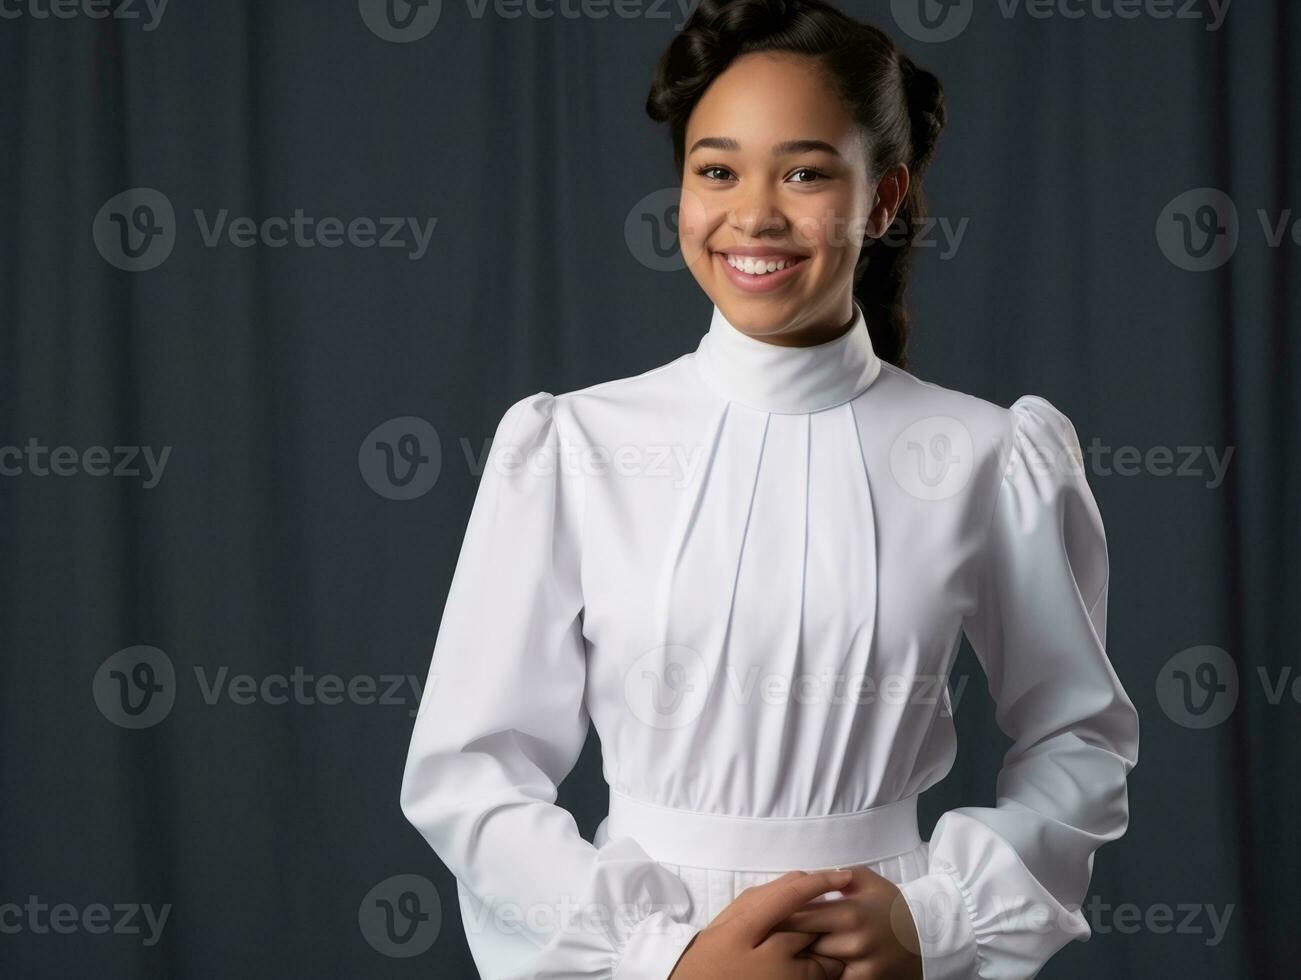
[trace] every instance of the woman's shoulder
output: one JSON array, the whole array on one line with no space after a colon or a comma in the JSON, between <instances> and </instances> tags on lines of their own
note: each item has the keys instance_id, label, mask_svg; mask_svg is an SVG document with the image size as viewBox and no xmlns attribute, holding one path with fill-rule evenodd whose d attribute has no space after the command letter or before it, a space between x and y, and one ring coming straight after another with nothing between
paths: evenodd
<instances>
[{"instance_id":1,"label":"woman's shoulder","mask_svg":"<svg viewBox=\"0 0 1301 980\"><path fill-rule=\"evenodd\" d=\"M595 438L604 441L618 434L630 438L647 426L656 430L679 414L685 421L691 417L694 397L700 395L688 372L695 370L691 354L684 354L671 361L635 374L608 379L577 388L536 391L519 398L505 410L498 425L499 430L527 431L544 428L552 429L562 439L572 438L585 442Z\"/></svg>"},{"instance_id":2,"label":"woman's shoulder","mask_svg":"<svg viewBox=\"0 0 1301 980\"><path fill-rule=\"evenodd\" d=\"M920 377L908 370L883 361L880 375L874 387L881 402L890 406L890 411L905 417L949 416L969 427L992 433L1009 430L1015 426L1014 407L1024 399L1018 399L1011 408L1003 406L992 400L970 392L946 386Z\"/></svg>"},{"instance_id":3,"label":"woman's shoulder","mask_svg":"<svg viewBox=\"0 0 1301 980\"><path fill-rule=\"evenodd\" d=\"M671 430L675 421L689 426L698 417L708 395L699 383L693 352L681 355L668 362L634 374L601 381L582 387L563 391L554 396L557 412L579 432L602 441L612 438L659 431L668 426Z\"/></svg>"},{"instance_id":4,"label":"woman's shoulder","mask_svg":"<svg viewBox=\"0 0 1301 980\"><path fill-rule=\"evenodd\" d=\"M1048 398L1036 393L1023 393L1006 406L987 398L920 378L906 369L883 362L878 393L882 405L889 405L889 413L894 419L894 429L938 419L950 419L980 455L982 445L1007 463L1028 452L1078 453L1079 441L1071 419Z\"/></svg>"}]
</instances>

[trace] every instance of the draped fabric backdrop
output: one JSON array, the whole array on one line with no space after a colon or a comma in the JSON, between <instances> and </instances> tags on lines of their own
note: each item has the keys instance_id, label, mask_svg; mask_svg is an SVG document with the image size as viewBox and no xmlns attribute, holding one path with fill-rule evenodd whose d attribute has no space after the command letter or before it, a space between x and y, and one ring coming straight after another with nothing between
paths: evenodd
<instances>
[{"instance_id":1,"label":"draped fabric backdrop","mask_svg":"<svg viewBox=\"0 0 1301 980\"><path fill-rule=\"evenodd\" d=\"M673 253L674 183L668 139L642 113L654 59L686 17L682 6L650 0L405 2L0 0L0 643L0 975L7 977L472 977L451 877L398 809L402 765L447 588L493 427L511 401L538 390L561 392L652 368L696 347L712 307ZM1027 391L1045 395L1075 421L1111 547L1109 655L1144 720L1127 837L1099 852L1086 912L1095 936L1056 955L1046 978L1292 976L1299 956L1296 746L1301 742L1300 371L1301 204L1296 162L1301 105L1291 56L1301 47L1301 17L1290 0L1206 3L1162 0L849 0L846 11L875 19L946 83L952 120L926 185L936 223L922 235L913 286L916 374L1006 404ZM1004 750L978 664L965 648L952 677L961 749L951 776L923 798L923 835L948 807L991 804ZM595 735L560 795L590 836L606 807Z\"/></svg>"}]
</instances>

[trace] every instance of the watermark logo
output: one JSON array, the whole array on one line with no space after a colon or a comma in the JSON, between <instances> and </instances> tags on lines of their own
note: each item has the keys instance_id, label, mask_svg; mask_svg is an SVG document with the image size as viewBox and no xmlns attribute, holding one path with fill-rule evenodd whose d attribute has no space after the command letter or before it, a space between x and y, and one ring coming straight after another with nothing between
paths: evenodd
<instances>
[{"instance_id":1,"label":"watermark logo","mask_svg":"<svg viewBox=\"0 0 1301 980\"><path fill-rule=\"evenodd\" d=\"M913 39L927 43L940 43L952 40L964 32L971 21L974 9L974 0L891 0L891 11L895 22L903 32Z\"/></svg>"},{"instance_id":2,"label":"watermark logo","mask_svg":"<svg viewBox=\"0 0 1301 980\"><path fill-rule=\"evenodd\" d=\"M1237 249L1240 233L1238 210L1230 197L1219 189L1204 187L1185 192L1169 203L1158 218L1156 226L1157 241L1166 258L1178 268L1192 272L1203 272L1216 269L1228 262Z\"/></svg>"},{"instance_id":3,"label":"watermark logo","mask_svg":"<svg viewBox=\"0 0 1301 980\"><path fill-rule=\"evenodd\" d=\"M677 187L666 187L648 194L635 203L626 216L624 228L625 242L630 253L638 263L655 272L673 272L686 268L701 255L700 247L691 245L693 222L702 223L706 216L704 204L692 191Z\"/></svg>"},{"instance_id":4,"label":"watermark logo","mask_svg":"<svg viewBox=\"0 0 1301 980\"><path fill-rule=\"evenodd\" d=\"M1220 724L1228 718L1237 704L1239 693L1239 679L1236 664L1224 649L1211 645L1200 645L1183 650L1169 659L1158 674L1156 688L1158 702L1167 716L1177 724L1189 729L1207 729Z\"/></svg>"},{"instance_id":5,"label":"watermark logo","mask_svg":"<svg viewBox=\"0 0 1301 980\"><path fill-rule=\"evenodd\" d=\"M998 0L998 6L1003 17L1009 20L1022 14L1038 20L1057 18L1076 21L1088 18L1099 20L1122 20L1129 21L1145 18L1153 20L1205 20L1207 32L1217 31L1224 23L1232 0Z\"/></svg>"},{"instance_id":6,"label":"watermark logo","mask_svg":"<svg viewBox=\"0 0 1301 980\"><path fill-rule=\"evenodd\" d=\"M1081 908L1081 913L1086 915L1092 933L1098 935L1116 933L1132 935L1143 932L1161 935L1168 934L1199 937L1206 947L1217 947L1224 941L1236 904L1220 906L1209 903L1157 903L1144 907L1131 903L1111 904L1103 901L1094 894Z\"/></svg>"},{"instance_id":7,"label":"watermark logo","mask_svg":"<svg viewBox=\"0 0 1301 980\"><path fill-rule=\"evenodd\" d=\"M426 257L438 219L409 216L356 216L346 220L336 216L313 216L296 207L290 215L271 215L258 218L247 215L233 215L227 207L211 212L195 207L192 212L201 245L209 250L225 246L242 249L259 246L274 249L290 247L299 249L352 247L403 251L410 262ZM147 271L161 265L171 254L178 240L179 229L174 207L166 195L154 188L136 187L113 196L100 209L92 223L92 237L101 256L114 267L131 272Z\"/></svg>"},{"instance_id":8,"label":"watermark logo","mask_svg":"<svg viewBox=\"0 0 1301 980\"><path fill-rule=\"evenodd\" d=\"M271 673L260 677L245 673L234 673L225 664L210 672L200 664L192 668L196 685L203 704L212 707L224 701L239 708L258 704L277 707L286 705L309 706L362 705L407 706L409 716L416 716L422 703L423 686L417 674L358 674L345 677L334 673L312 674L299 664L288 673ZM180 685L171 660L163 650L142 644L124 649L110 656L96 671L92 684L93 698L102 715L114 724L127 729L140 729L159 724L172 712ZM436 682L436 675L430 674L430 682Z\"/></svg>"},{"instance_id":9,"label":"watermark logo","mask_svg":"<svg viewBox=\"0 0 1301 980\"><path fill-rule=\"evenodd\" d=\"M160 265L169 257L176 243L177 227L174 209L169 199L162 192L150 187L137 187L123 191L109 199L97 213L92 226L93 240L101 256L114 267L129 272L147 271Z\"/></svg>"},{"instance_id":10,"label":"watermark logo","mask_svg":"<svg viewBox=\"0 0 1301 980\"><path fill-rule=\"evenodd\" d=\"M1236 663L1224 649L1210 645L1199 645L1181 651L1166 662L1157 678L1158 701L1166 715L1181 726L1193 729L1207 729L1223 723L1230 716L1240 700L1240 683ZM1278 707L1288 703L1301 706L1301 675L1292 664L1284 664L1274 668L1257 664L1254 676L1268 705Z\"/></svg>"},{"instance_id":11,"label":"watermark logo","mask_svg":"<svg viewBox=\"0 0 1301 980\"><path fill-rule=\"evenodd\" d=\"M1053 20L1078 21L1082 19L1131 21L1143 18L1154 20L1204 21L1206 32L1218 31L1224 23L1232 0L1133 0L999 0L983 5L983 10L992 10L1007 22L1023 17L1038 21ZM904 33L916 40L928 43L939 43L955 39L969 27L975 7L973 0L891 0L891 11L895 22Z\"/></svg>"},{"instance_id":12,"label":"watermark logo","mask_svg":"<svg viewBox=\"0 0 1301 980\"><path fill-rule=\"evenodd\" d=\"M302 706L367 705L417 705L408 709L408 715L417 716L423 692L419 676L412 674L358 674L347 677L332 673L316 674L307 672L302 665L296 665L289 674L271 673L260 678L246 673L232 674L228 666L222 665L210 676L202 666L193 667L196 682L205 705L216 706L223 698L238 706L261 704L276 706L291 704Z\"/></svg>"},{"instance_id":13,"label":"watermark logo","mask_svg":"<svg viewBox=\"0 0 1301 980\"><path fill-rule=\"evenodd\" d=\"M624 236L628 251L640 265L656 272L676 272L710 256L703 242L703 229L711 228L723 214L731 221L742 220L742 212L733 206L707 205L701 197L689 188L673 186L653 191L636 202L625 217ZM783 221L783 227L789 227L791 241L801 247L811 249L842 247L851 243L870 248L907 248L938 249L940 261L956 258L970 224L970 217L927 216L907 224L897 220L882 234L867 240L865 219L829 209L821 213L797 215ZM871 251L866 261L876 261Z\"/></svg>"},{"instance_id":14,"label":"watermark logo","mask_svg":"<svg viewBox=\"0 0 1301 980\"><path fill-rule=\"evenodd\" d=\"M409 43L423 39L433 31L441 15L442 0L359 0L358 5L361 18L369 30L382 40L393 43Z\"/></svg>"},{"instance_id":15,"label":"watermark logo","mask_svg":"<svg viewBox=\"0 0 1301 980\"><path fill-rule=\"evenodd\" d=\"M370 488L382 497L393 500L410 500L422 496L433 487L441 471L442 459L440 438L434 426L422 418L402 415L382 423L366 436L358 450L358 464L362 477Z\"/></svg>"},{"instance_id":16,"label":"watermark logo","mask_svg":"<svg viewBox=\"0 0 1301 980\"><path fill-rule=\"evenodd\" d=\"M119 650L103 662L94 676L92 687L94 701L105 718L114 724L127 729L142 729L158 724L170 713L175 701L177 686L174 668L166 652L152 646L138 645Z\"/></svg>"},{"instance_id":17,"label":"watermark logo","mask_svg":"<svg viewBox=\"0 0 1301 980\"><path fill-rule=\"evenodd\" d=\"M938 257L942 261L949 261L957 255L970 223L969 216L963 216L955 222L948 216L929 216L912 222L907 227L897 219L875 242L894 248L909 247L929 249L940 249ZM853 224L845 221L844 226L848 227Z\"/></svg>"},{"instance_id":18,"label":"watermark logo","mask_svg":"<svg viewBox=\"0 0 1301 980\"><path fill-rule=\"evenodd\" d=\"M613 17L624 20L636 19L665 20L678 16L672 27L680 31L692 12L696 0L619 0L613 4L608 0L465 0L465 13L471 21L480 21L489 17L504 20L547 20L558 18L569 20L605 20ZM439 21L442 5L441 0L359 0L358 5L362 20L370 31L383 40L395 43L410 43L427 37Z\"/></svg>"},{"instance_id":19,"label":"watermark logo","mask_svg":"<svg viewBox=\"0 0 1301 980\"><path fill-rule=\"evenodd\" d=\"M1217 489L1223 483L1236 447L1231 445L1221 448L1211 445L1150 446L1145 452L1135 445L1112 447L1093 436L1086 448L1081 448L1081 455L1087 454L1090 462L1089 472L1100 477L1118 476L1125 477L1138 475L1158 477L1170 476L1204 478L1203 485L1208 489ZM1072 467L1071 472L1080 472Z\"/></svg>"},{"instance_id":20,"label":"watermark logo","mask_svg":"<svg viewBox=\"0 0 1301 980\"><path fill-rule=\"evenodd\" d=\"M410 958L426 952L438 938L442 922L441 903L435 887L428 879L416 874L399 874L386 879L373 887L362 900L358 912L359 927L366 941L378 952L393 958Z\"/></svg>"},{"instance_id":21,"label":"watermark logo","mask_svg":"<svg viewBox=\"0 0 1301 980\"><path fill-rule=\"evenodd\" d=\"M1226 193L1213 188L1198 188L1180 195L1164 209L1158 219L1156 232L1159 245L1170 262L1185 271L1204 272L1219 268L1230 260L1236 252L1243 232L1236 204ZM1269 249L1279 249L1292 244L1301 246L1301 218L1295 217L1291 207L1273 213L1264 207L1254 210L1260 227L1262 243Z\"/></svg>"},{"instance_id":22,"label":"watermark logo","mask_svg":"<svg viewBox=\"0 0 1301 980\"><path fill-rule=\"evenodd\" d=\"M626 704L638 720L655 729L677 729L692 723L703 711L709 692L709 678L704 660L694 649L681 645L664 645L647 650L635 659L624 674L624 694Z\"/></svg>"},{"instance_id":23,"label":"watermark logo","mask_svg":"<svg viewBox=\"0 0 1301 980\"><path fill-rule=\"evenodd\" d=\"M723 670L726 695L736 703L748 706L757 702L766 706L784 706L789 704L854 705L878 704L893 706L938 706L940 717L953 717L969 679L965 675L956 678L951 690L946 676L935 673L906 673L892 672L880 675L864 673L846 673L830 670L794 673L751 665L742 670L730 665Z\"/></svg>"},{"instance_id":24,"label":"watermark logo","mask_svg":"<svg viewBox=\"0 0 1301 980\"><path fill-rule=\"evenodd\" d=\"M912 423L898 435L891 446L890 459L891 471L898 485L907 493L921 500L935 501L952 497L966 486L973 472L974 453L971 433L961 421L949 416L931 416Z\"/></svg>"},{"instance_id":25,"label":"watermark logo","mask_svg":"<svg viewBox=\"0 0 1301 980\"><path fill-rule=\"evenodd\" d=\"M1105 935L1113 933L1132 935L1143 932L1198 937L1206 947L1218 947L1224 940L1236 905L1217 906L1209 903L1156 903L1144 907L1133 903L1111 904L1092 894L1081 904L1049 905L1013 889L1004 888L987 897L989 921L1023 933L1043 935L1078 929L1081 918L1086 921L1090 934ZM924 946L949 934L968 916L962 896L945 892L929 892L920 906L924 913L915 923ZM899 938L905 938L908 930L904 929Z\"/></svg>"}]
</instances>

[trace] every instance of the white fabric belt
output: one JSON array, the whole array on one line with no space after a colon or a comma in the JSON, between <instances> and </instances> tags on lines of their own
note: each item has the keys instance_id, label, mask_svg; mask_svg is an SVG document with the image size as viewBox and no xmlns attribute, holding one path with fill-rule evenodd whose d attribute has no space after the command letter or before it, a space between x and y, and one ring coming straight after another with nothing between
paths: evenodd
<instances>
[{"instance_id":1,"label":"white fabric belt","mask_svg":"<svg viewBox=\"0 0 1301 980\"><path fill-rule=\"evenodd\" d=\"M921 845L917 821L917 794L889 804L851 813L793 818L742 817L685 810L648 803L611 790L605 838L625 836L635 839L654 861L685 866L742 871L768 871L811 870L872 863L902 854Z\"/></svg>"}]
</instances>

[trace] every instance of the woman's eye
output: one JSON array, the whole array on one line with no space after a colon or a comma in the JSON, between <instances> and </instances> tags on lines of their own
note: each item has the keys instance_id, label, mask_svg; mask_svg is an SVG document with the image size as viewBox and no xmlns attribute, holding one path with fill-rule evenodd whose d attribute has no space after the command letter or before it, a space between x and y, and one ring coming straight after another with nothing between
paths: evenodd
<instances>
[{"instance_id":1,"label":"woman's eye","mask_svg":"<svg viewBox=\"0 0 1301 980\"><path fill-rule=\"evenodd\" d=\"M696 172L710 180L723 179L712 176L713 173L724 174L728 173L725 168L715 165L710 165L698 169Z\"/></svg>"},{"instance_id":2,"label":"woman's eye","mask_svg":"<svg viewBox=\"0 0 1301 980\"><path fill-rule=\"evenodd\" d=\"M695 173L710 181L722 182L727 181L731 178L731 173L724 167L717 165L706 165L694 169ZM812 167L801 167L791 174L791 178L797 183L814 183L826 179L826 175ZM799 175L803 175L802 179L794 179Z\"/></svg>"}]
</instances>

